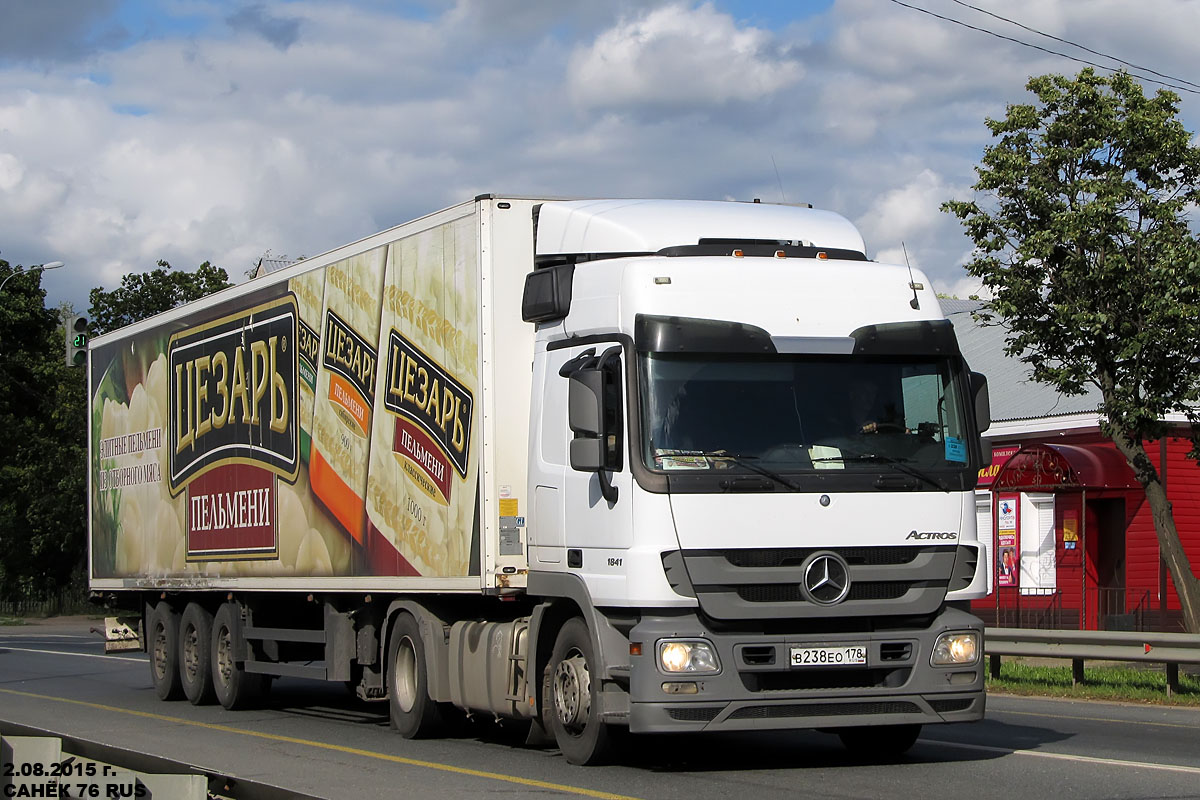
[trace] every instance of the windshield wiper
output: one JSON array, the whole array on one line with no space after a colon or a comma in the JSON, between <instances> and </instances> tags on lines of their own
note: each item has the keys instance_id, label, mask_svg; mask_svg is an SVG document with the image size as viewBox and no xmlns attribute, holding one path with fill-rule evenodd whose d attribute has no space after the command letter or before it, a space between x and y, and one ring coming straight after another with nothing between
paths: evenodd
<instances>
[{"instance_id":1,"label":"windshield wiper","mask_svg":"<svg viewBox=\"0 0 1200 800\"><path fill-rule=\"evenodd\" d=\"M905 463L906 460L874 453L861 453L847 452L840 456L821 457L812 459L813 463L839 461L843 462L874 463L882 464L929 484L940 491L949 492L950 488L934 477Z\"/></svg>"},{"instance_id":2,"label":"windshield wiper","mask_svg":"<svg viewBox=\"0 0 1200 800\"><path fill-rule=\"evenodd\" d=\"M780 474L753 463L759 456L732 453L722 450L717 451L700 451L688 454L713 459L727 459L751 471L775 481L794 492L799 491L799 487L789 481Z\"/></svg>"}]
</instances>

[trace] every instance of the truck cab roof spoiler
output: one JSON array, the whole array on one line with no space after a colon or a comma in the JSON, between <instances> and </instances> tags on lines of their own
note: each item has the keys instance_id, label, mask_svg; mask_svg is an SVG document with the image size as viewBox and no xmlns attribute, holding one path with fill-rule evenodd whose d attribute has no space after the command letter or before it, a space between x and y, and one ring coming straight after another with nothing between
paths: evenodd
<instances>
[{"instance_id":1,"label":"truck cab roof spoiler","mask_svg":"<svg viewBox=\"0 0 1200 800\"><path fill-rule=\"evenodd\" d=\"M655 256L668 257L752 257L863 261L869 261L864 252L842 248L828 248L805 244L795 244L788 242L767 242L762 240L702 239L696 244L671 246L650 252L544 254L535 257L535 270L565 265L622 258Z\"/></svg>"}]
</instances>

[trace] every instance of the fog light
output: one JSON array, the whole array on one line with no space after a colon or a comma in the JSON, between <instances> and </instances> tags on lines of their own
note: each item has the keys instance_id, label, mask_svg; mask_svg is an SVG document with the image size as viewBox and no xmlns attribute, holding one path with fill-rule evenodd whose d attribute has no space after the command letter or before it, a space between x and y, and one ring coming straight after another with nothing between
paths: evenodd
<instances>
[{"instance_id":1,"label":"fog light","mask_svg":"<svg viewBox=\"0 0 1200 800\"><path fill-rule=\"evenodd\" d=\"M663 682L662 689L665 693L672 694L698 694L698 684L694 682Z\"/></svg>"},{"instance_id":2,"label":"fog light","mask_svg":"<svg viewBox=\"0 0 1200 800\"><path fill-rule=\"evenodd\" d=\"M934 666L953 666L971 664L977 662L979 650L979 635L975 632L942 633L935 642L930 662Z\"/></svg>"},{"instance_id":3,"label":"fog light","mask_svg":"<svg viewBox=\"0 0 1200 800\"><path fill-rule=\"evenodd\" d=\"M658 642L659 668L668 673L715 673L720 671L719 661L711 644L702 640L671 640Z\"/></svg>"}]
</instances>

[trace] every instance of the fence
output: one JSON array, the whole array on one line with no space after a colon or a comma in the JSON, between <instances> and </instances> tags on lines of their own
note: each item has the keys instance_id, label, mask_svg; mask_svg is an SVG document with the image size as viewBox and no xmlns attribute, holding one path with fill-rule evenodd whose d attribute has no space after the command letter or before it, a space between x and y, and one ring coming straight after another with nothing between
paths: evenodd
<instances>
[{"instance_id":1,"label":"fence","mask_svg":"<svg viewBox=\"0 0 1200 800\"><path fill-rule=\"evenodd\" d=\"M0 600L0 615L20 617L42 617L69 614L102 614L104 609L89 602L86 589L68 588L58 592L39 597L23 597L12 600Z\"/></svg>"},{"instance_id":2,"label":"fence","mask_svg":"<svg viewBox=\"0 0 1200 800\"><path fill-rule=\"evenodd\" d=\"M1084 681L1083 665L1085 660L1118 661L1165 664L1168 699L1179 690L1179 665L1184 664L1200 664L1200 634L1116 631L1042 630L1004 628L986 628L985 633L985 652L988 656L990 673L995 678L1000 676L1000 656L1016 656L1071 659L1073 681L1078 684Z\"/></svg>"}]
</instances>

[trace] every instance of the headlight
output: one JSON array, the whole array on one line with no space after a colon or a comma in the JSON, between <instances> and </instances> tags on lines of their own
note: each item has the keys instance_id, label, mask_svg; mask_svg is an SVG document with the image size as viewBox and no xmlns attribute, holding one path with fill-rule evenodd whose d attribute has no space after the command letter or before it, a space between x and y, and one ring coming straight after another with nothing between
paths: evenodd
<instances>
[{"instance_id":1,"label":"headlight","mask_svg":"<svg viewBox=\"0 0 1200 800\"><path fill-rule=\"evenodd\" d=\"M720 664L714 649L710 643L700 640L665 640L658 643L658 658L660 669L668 673L714 673L720 671Z\"/></svg>"},{"instance_id":2,"label":"headlight","mask_svg":"<svg viewBox=\"0 0 1200 800\"><path fill-rule=\"evenodd\" d=\"M975 632L942 633L935 642L930 662L934 666L957 666L974 664L978 660L979 650L979 635Z\"/></svg>"}]
</instances>

